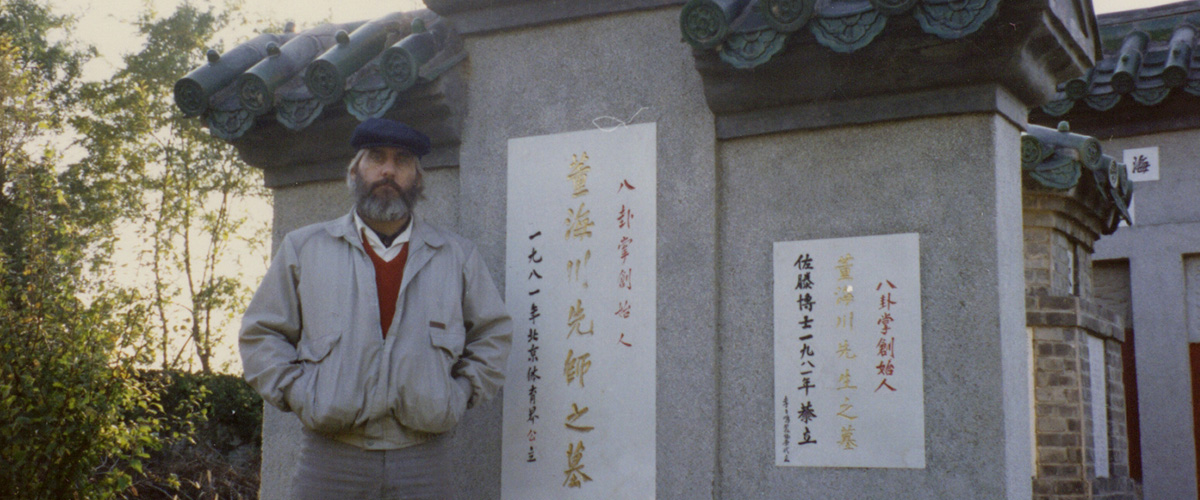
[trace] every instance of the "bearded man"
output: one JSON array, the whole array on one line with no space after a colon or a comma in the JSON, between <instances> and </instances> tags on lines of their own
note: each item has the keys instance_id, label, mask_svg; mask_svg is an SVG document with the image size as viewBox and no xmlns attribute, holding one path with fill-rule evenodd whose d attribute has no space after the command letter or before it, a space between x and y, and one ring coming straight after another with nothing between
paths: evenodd
<instances>
[{"instance_id":1,"label":"bearded man","mask_svg":"<svg viewBox=\"0 0 1200 500\"><path fill-rule=\"evenodd\" d=\"M301 454L292 488L294 499L453 498L447 436L467 409L494 396L500 387L511 342L512 322L477 248L466 239L426 222L414 210L423 190L419 158L430 151L430 141L423 133L396 121L369 118L356 128L350 142L359 151L348 167L347 181L356 200L352 213L334 220L304 227L286 235L245 314L238 340L246 379L269 404L295 414L303 425Z\"/></svg>"}]
</instances>

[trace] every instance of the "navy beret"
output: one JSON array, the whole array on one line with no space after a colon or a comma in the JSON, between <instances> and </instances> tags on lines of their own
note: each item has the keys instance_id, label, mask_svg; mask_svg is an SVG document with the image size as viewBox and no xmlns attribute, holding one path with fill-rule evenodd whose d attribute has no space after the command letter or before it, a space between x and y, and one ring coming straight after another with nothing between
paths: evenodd
<instances>
[{"instance_id":1,"label":"navy beret","mask_svg":"<svg viewBox=\"0 0 1200 500\"><path fill-rule=\"evenodd\" d=\"M405 148L420 158L426 155L432 150L429 137L414 128L394 120L375 118L369 118L358 125L353 132L350 143L354 148L360 149L385 146Z\"/></svg>"}]
</instances>

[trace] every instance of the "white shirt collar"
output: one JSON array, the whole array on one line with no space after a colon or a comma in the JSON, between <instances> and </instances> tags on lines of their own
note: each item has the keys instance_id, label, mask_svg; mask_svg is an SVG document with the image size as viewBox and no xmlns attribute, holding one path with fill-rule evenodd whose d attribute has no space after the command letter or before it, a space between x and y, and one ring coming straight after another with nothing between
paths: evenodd
<instances>
[{"instance_id":1,"label":"white shirt collar","mask_svg":"<svg viewBox=\"0 0 1200 500\"><path fill-rule=\"evenodd\" d=\"M391 246L385 247L376 232L364 223L356 210L352 212L354 221L358 234L367 236L365 243L370 245L377 255L385 261L389 261L398 255L404 244L410 241L413 224L411 214L409 222L404 229L392 242Z\"/></svg>"}]
</instances>

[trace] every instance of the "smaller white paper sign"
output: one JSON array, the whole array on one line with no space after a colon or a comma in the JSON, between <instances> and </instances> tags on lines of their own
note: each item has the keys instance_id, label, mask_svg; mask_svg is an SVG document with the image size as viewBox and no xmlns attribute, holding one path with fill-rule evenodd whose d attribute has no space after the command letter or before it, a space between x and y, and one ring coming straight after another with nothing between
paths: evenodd
<instances>
[{"instance_id":1,"label":"smaller white paper sign","mask_svg":"<svg viewBox=\"0 0 1200 500\"><path fill-rule=\"evenodd\" d=\"M1089 379L1091 394L1092 438L1094 454L1094 469L1096 477L1109 477L1109 448L1107 410L1108 395L1107 391L1106 366L1104 359L1106 354L1104 341L1099 338L1088 335L1087 340L1089 355Z\"/></svg>"},{"instance_id":2,"label":"smaller white paper sign","mask_svg":"<svg viewBox=\"0 0 1200 500\"><path fill-rule=\"evenodd\" d=\"M1159 147L1149 147L1123 150L1123 161L1126 167L1130 180L1135 182L1148 181L1155 181L1159 180Z\"/></svg>"},{"instance_id":3,"label":"smaller white paper sign","mask_svg":"<svg viewBox=\"0 0 1200 500\"><path fill-rule=\"evenodd\" d=\"M775 242L773 258L774 281L775 461L776 466L824 467L925 468L925 444L919 235L905 234L802 241Z\"/></svg>"}]
</instances>

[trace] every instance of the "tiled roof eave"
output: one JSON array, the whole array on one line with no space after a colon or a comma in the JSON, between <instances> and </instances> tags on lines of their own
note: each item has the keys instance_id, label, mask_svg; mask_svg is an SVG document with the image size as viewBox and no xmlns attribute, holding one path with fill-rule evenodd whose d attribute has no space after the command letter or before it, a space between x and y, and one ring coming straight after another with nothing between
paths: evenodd
<instances>
[{"instance_id":1,"label":"tiled roof eave","mask_svg":"<svg viewBox=\"0 0 1200 500\"><path fill-rule=\"evenodd\" d=\"M1085 112L1105 112L1116 109L1124 101L1147 107L1155 107L1170 99L1200 97L1200 32L1195 23L1200 20L1200 2L1192 1L1168 6L1127 12L1117 16L1108 16L1101 30L1106 38L1106 49L1091 71L1082 77L1060 84L1055 99L1039 108L1041 112L1053 117L1070 116Z\"/></svg>"},{"instance_id":2,"label":"tiled roof eave","mask_svg":"<svg viewBox=\"0 0 1200 500\"><path fill-rule=\"evenodd\" d=\"M1021 138L1021 164L1023 184L1028 189L1068 193L1080 199L1085 199L1093 217L1101 223L1103 234L1112 234L1122 220L1132 224L1132 217L1128 208L1132 202L1134 186L1130 181L1125 166L1110 156L1103 154L1099 141L1095 138L1070 132L1068 122L1061 122L1057 130L1032 124Z\"/></svg>"},{"instance_id":3,"label":"tiled roof eave","mask_svg":"<svg viewBox=\"0 0 1200 500\"><path fill-rule=\"evenodd\" d=\"M814 0L691 0L683 7L680 17L680 27L685 40L697 49L715 51L724 62L736 68L750 69L766 63L784 49L790 39L809 38L834 52L847 53L856 51L872 43L885 29L889 22L903 16L914 18L924 33L945 39L958 39L977 32L989 20L995 16L1000 0L837 0L830 2L818 2Z\"/></svg>"},{"instance_id":4,"label":"tiled roof eave","mask_svg":"<svg viewBox=\"0 0 1200 500\"><path fill-rule=\"evenodd\" d=\"M267 119L294 131L304 130L331 107L345 110L359 120L382 116L392 111L402 96L424 83L431 82L466 58L462 45L448 23L427 10L413 13L394 13L366 22L322 26L299 33L272 34L262 35L221 55L209 53L209 63L194 70L176 83L176 104L186 114L200 117L213 135L234 142Z\"/></svg>"}]
</instances>

